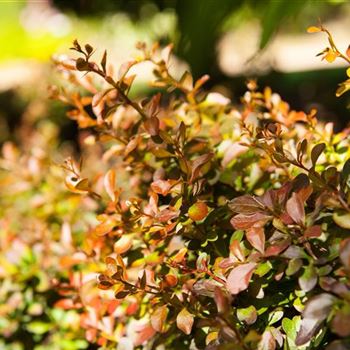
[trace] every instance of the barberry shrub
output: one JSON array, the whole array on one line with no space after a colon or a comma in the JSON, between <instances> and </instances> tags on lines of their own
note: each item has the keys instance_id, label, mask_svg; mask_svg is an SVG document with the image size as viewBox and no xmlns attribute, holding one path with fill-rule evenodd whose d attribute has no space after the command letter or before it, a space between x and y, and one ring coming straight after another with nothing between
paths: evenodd
<instances>
[{"instance_id":1,"label":"barberry shrub","mask_svg":"<svg viewBox=\"0 0 350 350\"><path fill-rule=\"evenodd\" d=\"M34 169L40 181L29 186L27 177L23 199L38 190L38 183L43 183L38 207L46 209L32 216L43 223L45 235L52 243L44 246L53 257L48 266L40 263L33 274L43 273L55 295L54 302L47 302L39 288L37 297L50 309L40 308L49 316L61 310L61 319L74 316L74 323L51 318L49 326L55 325L57 332L48 328L37 336L52 345L58 333L72 342L64 349L74 349L97 346L104 349L260 349L318 349L337 350L350 349L350 302L349 295L350 245L350 178L350 129L335 133L332 124L317 122L315 109L308 112L295 111L268 87L260 91L255 81L250 81L239 106L234 106L228 99L216 92L205 93L203 87L208 78L204 76L195 82L187 71L178 80L169 69L171 46L161 49L157 46L138 45L139 53L135 60L124 63L115 74L105 52L99 62L93 61L94 47L74 42L73 49L78 55L76 59L55 58L56 66L68 83L51 89L51 96L72 107L68 114L82 130L83 162L68 158L54 174L61 175L65 171L65 184L71 193L63 193L57 178L39 172L32 162L19 162L9 147L4 149L4 160L11 175L11 167ZM156 91L153 96L143 99L133 98L134 66L143 63L152 67L155 78L152 85ZM21 231L20 219L5 212L2 229L8 247L16 235L28 244L33 244ZM0 277L10 279L14 286L8 293L26 287L16 274L2 268ZM88 343L74 344L74 331L78 340L83 329ZM10 194L3 200L8 206L15 200ZM37 261L48 261L41 255L35 254ZM8 175L3 183L17 179ZM23 317L24 329L28 319Z\"/></svg>"},{"instance_id":2,"label":"barberry shrub","mask_svg":"<svg viewBox=\"0 0 350 350\"><path fill-rule=\"evenodd\" d=\"M195 81L187 71L177 81L168 69L170 46L161 50L156 46L137 45L140 52L136 59L122 65L116 75L108 65L106 51L99 64L92 60L94 49L89 45L81 46L76 40L72 49L80 55L76 60L56 60L57 66L77 88L53 89L55 97L73 106L68 115L87 131L86 144L98 143L103 151L102 161L108 164L109 171L94 178L82 177L72 161L64 164L69 190L94 198L99 205L98 224L89 234L89 239L104 243L98 246L92 245L86 255L104 261L105 269L97 276L102 299L109 300L113 307L86 306L101 323L96 328L91 320L85 323L90 339L107 348L117 348L200 349L348 349L350 338L349 267L350 246L349 179L350 171L349 128L335 134L332 123L323 124L317 121L315 109L307 113L295 111L269 88L259 91L255 81L250 81L240 107L233 107L228 99L215 92L207 94L202 91L207 75ZM129 93L135 78L131 67L142 62L151 62L155 79L153 86L160 90L154 96L140 101L131 98Z\"/></svg>"}]
</instances>

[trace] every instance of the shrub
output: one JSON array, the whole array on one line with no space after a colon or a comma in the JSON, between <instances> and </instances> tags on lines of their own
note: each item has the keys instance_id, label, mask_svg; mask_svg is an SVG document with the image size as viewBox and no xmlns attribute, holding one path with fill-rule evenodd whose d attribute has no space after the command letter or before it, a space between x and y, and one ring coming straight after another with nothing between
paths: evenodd
<instances>
[{"instance_id":1,"label":"shrub","mask_svg":"<svg viewBox=\"0 0 350 350\"><path fill-rule=\"evenodd\" d=\"M75 60L56 63L79 88L73 93L53 91L56 97L75 106L68 115L91 133L86 141L100 143L110 170L94 182L82 177L72 164L66 166L70 190L94 196L100 205L99 222L91 236L104 238L104 252L94 253L105 259L106 270L98 276L99 287L113 300L117 300L112 310L96 311L103 320L109 319L109 331L102 330L104 346L117 342L120 347L130 348L143 346L173 348L198 348L273 349L283 346L287 349L346 348L350 330L347 324L349 313L347 277L349 242L347 235L350 227L348 178L350 171L348 129L334 134L332 124L317 123L315 109L308 113L294 111L267 87L260 93L255 82L250 81L240 109L233 108L227 99L217 93L204 94L200 89L209 77L205 76L195 82L187 72L177 81L167 67L170 46L159 52L157 47L138 46L141 52L137 59L123 64L116 79L108 68L106 52L99 64L92 61L93 48L89 45L82 47L76 40L73 49L81 55ZM136 77L128 72L134 65L147 61L153 64L156 79L152 86L169 92L164 96L159 93L141 102L131 99L129 92ZM82 78L75 70L87 73ZM103 182L106 194L99 191Z\"/></svg>"},{"instance_id":2,"label":"shrub","mask_svg":"<svg viewBox=\"0 0 350 350\"><path fill-rule=\"evenodd\" d=\"M308 112L295 111L268 87L260 91L255 81L251 81L239 107L233 106L227 98L215 92L204 93L202 88L208 76L195 81L187 71L177 80L169 70L170 46L161 50L156 46L138 45L140 52L136 59L123 64L116 75L108 64L106 51L98 64L92 60L94 48L75 41L72 49L78 53L77 59L56 59L57 66L69 83L64 87L51 89L52 96L71 106L68 116L83 129L84 153L91 161L77 162L69 157L62 166L66 174L65 183L77 204L55 220L49 214L39 218L53 232L61 225L66 233L68 222L73 229L71 250L63 252L65 265L52 263L56 300L52 308L65 310L62 315L75 312L88 342L106 349L260 349L349 349L350 336L349 271L350 267L349 212L350 192L349 129L334 133L332 124L317 122L315 109ZM143 100L134 99L130 91L134 83L133 66L149 61L153 65L155 95ZM93 211L97 214L97 224L90 221ZM96 283L91 277L93 272L98 275Z\"/></svg>"}]
</instances>

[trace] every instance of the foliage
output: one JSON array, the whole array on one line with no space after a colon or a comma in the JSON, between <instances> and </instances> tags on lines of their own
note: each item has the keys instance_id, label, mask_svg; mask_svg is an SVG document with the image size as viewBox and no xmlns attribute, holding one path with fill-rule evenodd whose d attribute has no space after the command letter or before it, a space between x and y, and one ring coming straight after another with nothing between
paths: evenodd
<instances>
[{"instance_id":1,"label":"foliage","mask_svg":"<svg viewBox=\"0 0 350 350\"><path fill-rule=\"evenodd\" d=\"M98 143L104 148L103 160L108 163L109 171L96 177L83 177L71 159L62 166L67 172L66 184L71 191L93 198L99 205L98 224L88 237L102 242L103 249L92 243L89 255L104 259L106 269L98 277L98 285L115 307L102 309L99 305L94 307L93 319L98 317L103 326L93 326L91 321L86 323L90 341L96 339L106 348L113 348L116 342L122 348L156 348L162 344L165 348L248 349L339 349L347 349L349 340L348 311L349 227L349 129L335 134L332 124L317 123L315 109L308 113L291 110L288 104L268 88L260 92L255 82L250 81L240 109L232 107L227 99L217 93L204 94L200 89L208 78L204 76L195 82L187 71L178 82L167 69L171 46L161 49L138 44L140 52L136 59L121 66L117 75L108 65L106 51L98 64L91 59L95 49L89 45L81 46L76 40L72 49L80 55L74 60L56 61L57 66L76 88L69 87L52 89L53 96L74 107L68 114L82 128L88 130L87 144ZM152 85L167 92L142 101L132 100L128 94L135 78L131 67L142 62L152 63L155 79Z\"/></svg>"},{"instance_id":2,"label":"foliage","mask_svg":"<svg viewBox=\"0 0 350 350\"><path fill-rule=\"evenodd\" d=\"M85 261L85 256L76 248L82 245L85 233L96 222L94 217L95 205L90 199L68 193L62 181L63 171L57 166L52 166L53 159L60 159L67 150L59 147L57 139L58 131L54 125L48 122L42 122L33 130L24 125L19 132L25 142L17 147L12 143L8 142L3 145L0 163L0 326L0 348L5 349L68 350L85 349L88 345L83 332L80 328L80 313L72 308L65 313L58 302L62 297L64 291L58 291L57 285L73 281L78 281L81 274L79 264L84 263L84 278L87 283L89 268ZM85 157L87 167L89 157ZM94 279L94 274L90 274L90 279ZM59 158L57 152L62 153Z\"/></svg>"}]
</instances>

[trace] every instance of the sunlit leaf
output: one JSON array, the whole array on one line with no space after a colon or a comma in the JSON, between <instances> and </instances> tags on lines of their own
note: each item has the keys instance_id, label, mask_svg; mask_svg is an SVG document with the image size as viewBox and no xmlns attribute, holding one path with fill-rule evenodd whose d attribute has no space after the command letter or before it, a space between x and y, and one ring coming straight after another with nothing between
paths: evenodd
<instances>
[{"instance_id":1,"label":"sunlit leaf","mask_svg":"<svg viewBox=\"0 0 350 350\"><path fill-rule=\"evenodd\" d=\"M191 333L194 321L194 318L192 314L185 308L183 308L178 314L176 318L176 323L178 328L187 335L188 335Z\"/></svg>"}]
</instances>

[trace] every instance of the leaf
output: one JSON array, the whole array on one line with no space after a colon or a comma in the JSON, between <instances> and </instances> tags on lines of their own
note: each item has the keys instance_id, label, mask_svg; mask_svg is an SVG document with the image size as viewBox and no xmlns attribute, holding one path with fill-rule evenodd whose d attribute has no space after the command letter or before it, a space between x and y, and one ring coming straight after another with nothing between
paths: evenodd
<instances>
[{"instance_id":1,"label":"leaf","mask_svg":"<svg viewBox=\"0 0 350 350\"><path fill-rule=\"evenodd\" d=\"M341 227L345 229L350 229L350 213L344 212L334 212L333 215L333 219L336 224Z\"/></svg>"},{"instance_id":2,"label":"leaf","mask_svg":"<svg viewBox=\"0 0 350 350\"><path fill-rule=\"evenodd\" d=\"M119 292L115 293L115 298L118 299L123 299L127 297L130 293L130 292L126 290L121 290L123 291L117 291Z\"/></svg>"},{"instance_id":3,"label":"leaf","mask_svg":"<svg viewBox=\"0 0 350 350\"><path fill-rule=\"evenodd\" d=\"M218 313L222 313L220 314L226 313L229 308L230 301L226 292L225 294L223 290L221 287L216 286L214 290L214 299L217 307Z\"/></svg>"},{"instance_id":4,"label":"leaf","mask_svg":"<svg viewBox=\"0 0 350 350\"><path fill-rule=\"evenodd\" d=\"M112 220L106 220L95 227L95 233L100 236L106 235L107 234L112 231L112 230L115 226L115 222Z\"/></svg>"},{"instance_id":5,"label":"leaf","mask_svg":"<svg viewBox=\"0 0 350 350\"><path fill-rule=\"evenodd\" d=\"M245 195L235 198L228 203L229 209L235 213L248 214L253 214L257 212L261 212L264 211L265 207L256 197L249 195Z\"/></svg>"},{"instance_id":6,"label":"leaf","mask_svg":"<svg viewBox=\"0 0 350 350\"><path fill-rule=\"evenodd\" d=\"M78 178L70 176L67 176L65 180L66 187L72 192L74 193L85 194L89 193L90 189L89 184L89 182L87 178Z\"/></svg>"},{"instance_id":7,"label":"leaf","mask_svg":"<svg viewBox=\"0 0 350 350\"><path fill-rule=\"evenodd\" d=\"M151 117L147 119L144 123L144 127L148 133L152 136L157 136L159 133L159 125L160 125L158 117L152 116Z\"/></svg>"},{"instance_id":8,"label":"leaf","mask_svg":"<svg viewBox=\"0 0 350 350\"><path fill-rule=\"evenodd\" d=\"M198 272L203 272L207 271L208 267L208 263L210 260L210 256L208 256L208 254L204 252L202 252L198 257L196 263L196 268Z\"/></svg>"},{"instance_id":9,"label":"leaf","mask_svg":"<svg viewBox=\"0 0 350 350\"><path fill-rule=\"evenodd\" d=\"M271 332L269 331L271 330L265 330L260 341L258 345L258 350L275 350L276 348L276 341Z\"/></svg>"},{"instance_id":10,"label":"leaf","mask_svg":"<svg viewBox=\"0 0 350 350\"><path fill-rule=\"evenodd\" d=\"M311 26L307 28L307 32L310 33L316 33L321 31L321 28L316 26Z\"/></svg>"},{"instance_id":11,"label":"leaf","mask_svg":"<svg viewBox=\"0 0 350 350\"><path fill-rule=\"evenodd\" d=\"M348 239L343 240L340 245L340 257L341 261L345 267L345 268L349 269L350 267L350 238L346 238Z\"/></svg>"},{"instance_id":12,"label":"leaf","mask_svg":"<svg viewBox=\"0 0 350 350\"><path fill-rule=\"evenodd\" d=\"M112 169L110 169L106 174L104 177L104 186L107 193L113 202L115 202L116 198L115 193L115 185L116 175L114 170Z\"/></svg>"},{"instance_id":13,"label":"leaf","mask_svg":"<svg viewBox=\"0 0 350 350\"><path fill-rule=\"evenodd\" d=\"M76 61L76 69L80 71L88 71L89 69L89 63L84 59L80 57Z\"/></svg>"},{"instance_id":14,"label":"leaf","mask_svg":"<svg viewBox=\"0 0 350 350\"><path fill-rule=\"evenodd\" d=\"M107 57L107 52L105 49L103 56L101 60L101 64L100 62L103 72L106 73L106 69Z\"/></svg>"},{"instance_id":15,"label":"leaf","mask_svg":"<svg viewBox=\"0 0 350 350\"><path fill-rule=\"evenodd\" d=\"M335 61L335 59L340 55L337 52L332 49L328 48L326 51L326 53L324 57L322 58L324 59L329 63L331 63Z\"/></svg>"},{"instance_id":16,"label":"leaf","mask_svg":"<svg viewBox=\"0 0 350 350\"><path fill-rule=\"evenodd\" d=\"M158 194L160 194L164 196L168 195L173 185L170 181L166 180L157 180L153 182L152 181L151 187L154 192Z\"/></svg>"},{"instance_id":17,"label":"leaf","mask_svg":"<svg viewBox=\"0 0 350 350\"><path fill-rule=\"evenodd\" d=\"M271 325L277 322L282 319L283 315L284 315L284 311L279 309L277 309L269 313L268 322L268 324Z\"/></svg>"},{"instance_id":18,"label":"leaf","mask_svg":"<svg viewBox=\"0 0 350 350\"><path fill-rule=\"evenodd\" d=\"M313 147L312 151L311 152L311 158L313 166L315 166L319 157L324 150L325 150L326 146L324 143L320 143Z\"/></svg>"},{"instance_id":19,"label":"leaf","mask_svg":"<svg viewBox=\"0 0 350 350\"><path fill-rule=\"evenodd\" d=\"M248 240L251 245L261 253L264 254L265 246L265 236L264 229L261 227L253 227L249 229L248 229L246 233L247 240Z\"/></svg>"},{"instance_id":20,"label":"leaf","mask_svg":"<svg viewBox=\"0 0 350 350\"><path fill-rule=\"evenodd\" d=\"M242 145L238 142L234 142L225 150L224 155L224 156L221 163L224 168L228 166L233 160L239 158L237 157L248 151L248 147Z\"/></svg>"},{"instance_id":21,"label":"leaf","mask_svg":"<svg viewBox=\"0 0 350 350\"><path fill-rule=\"evenodd\" d=\"M298 143L297 148L297 155L298 159L302 159L300 158L306 153L307 145L308 143L306 139L303 139L302 141Z\"/></svg>"},{"instance_id":22,"label":"leaf","mask_svg":"<svg viewBox=\"0 0 350 350\"><path fill-rule=\"evenodd\" d=\"M118 80L120 80L124 79L124 78L132 66L136 64L138 62L135 60L131 60L122 64L119 69L118 74Z\"/></svg>"},{"instance_id":23,"label":"leaf","mask_svg":"<svg viewBox=\"0 0 350 350\"><path fill-rule=\"evenodd\" d=\"M262 49L267 45L272 36L280 26L284 24L286 18L290 17L297 14L304 8L305 4L303 1L270 1L263 12L261 21L262 25L262 30L259 47Z\"/></svg>"},{"instance_id":24,"label":"leaf","mask_svg":"<svg viewBox=\"0 0 350 350\"><path fill-rule=\"evenodd\" d=\"M237 309L237 318L240 320L238 321L244 322L249 325L254 324L257 319L257 313L256 308L252 305L246 308L241 308Z\"/></svg>"},{"instance_id":25,"label":"leaf","mask_svg":"<svg viewBox=\"0 0 350 350\"><path fill-rule=\"evenodd\" d=\"M204 154L195 159L192 163L192 169L190 181L191 182L198 178L201 168L213 158L214 154L212 153L206 153L208 154Z\"/></svg>"},{"instance_id":26,"label":"leaf","mask_svg":"<svg viewBox=\"0 0 350 350\"><path fill-rule=\"evenodd\" d=\"M243 252L240 246L240 242L237 240L235 239L231 241L230 248L230 253L234 255L237 259L243 262L245 259L244 253Z\"/></svg>"},{"instance_id":27,"label":"leaf","mask_svg":"<svg viewBox=\"0 0 350 350\"><path fill-rule=\"evenodd\" d=\"M345 93L346 92L350 90L350 79L349 79L344 82L339 84L339 86L336 91L336 96L339 97Z\"/></svg>"},{"instance_id":28,"label":"leaf","mask_svg":"<svg viewBox=\"0 0 350 350\"><path fill-rule=\"evenodd\" d=\"M299 195L297 193L293 192L291 198L287 200L286 207L287 213L288 213L295 223L302 225L304 224L305 218L304 204L301 199Z\"/></svg>"},{"instance_id":29,"label":"leaf","mask_svg":"<svg viewBox=\"0 0 350 350\"><path fill-rule=\"evenodd\" d=\"M332 318L331 328L333 332L341 337L348 337L350 334L350 315L348 311L342 310L338 310L335 315L333 319Z\"/></svg>"},{"instance_id":30,"label":"leaf","mask_svg":"<svg viewBox=\"0 0 350 350\"><path fill-rule=\"evenodd\" d=\"M49 323L38 321L34 321L26 325L27 330L31 333L40 335L45 333L49 331L52 327L53 325Z\"/></svg>"},{"instance_id":31,"label":"leaf","mask_svg":"<svg viewBox=\"0 0 350 350\"><path fill-rule=\"evenodd\" d=\"M290 339L293 343L295 339L297 334L298 325L300 318L300 316L295 316L292 320L287 318L283 318L282 321L282 326L283 330L289 339Z\"/></svg>"},{"instance_id":32,"label":"leaf","mask_svg":"<svg viewBox=\"0 0 350 350\"><path fill-rule=\"evenodd\" d=\"M333 295L326 293L322 293L315 296L308 300L306 304L302 314L304 318L311 318L318 319L322 321L327 318L330 313L332 307L336 300L336 299Z\"/></svg>"},{"instance_id":33,"label":"leaf","mask_svg":"<svg viewBox=\"0 0 350 350\"><path fill-rule=\"evenodd\" d=\"M188 216L194 221L201 221L207 216L208 212L208 208L205 202L200 201L198 202L197 202L190 207L188 211Z\"/></svg>"},{"instance_id":34,"label":"leaf","mask_svg":"<svg viewBox=\"0 0 350 350\"><path fill-rule=\"evenodd\" d=\"M286 270L286 275L289 276L290 276L298 272L303 265L303 261L304 260L296 258L298 259L291 259L288 264L288 266Z\"/></svg>"},{"instance_id":35,"label":"leaf","mask_svg":"<svg viewBox=\"0 0 350 350\"><path fill-rule=\"evenodd\" d=\"M193 78L191 74L187 71L185 71L180 80L179 83L183 88L189 91L191 91L193 88Z\"/></svg>"},{"instance_id":36,"label":"leaf","mask_svg":"<svg viewBox=\"0 0 350 350\"><path fill-rule=\"evenodd\" d=\"M162 305L164 306L157 307L151 316L151 324L154 330L155 330L158 332L163 333L165 330L165 323L168 313L168 309L166 305Z\"/></svg>"},{"instance_id":37,"label":"leaf","mask_svg":"<svg viewBox=\"0 0 350 350\"><path fill-rule=\"evenodd\" d=\"M315 226L308 227L304 232L304 237L307 238L316 238L320 236L321 236L322 232L322 227L319 225L313 225Z\"/></svg>"},{"instance_id":38,"label":"leaf","mask_svg":"<svg viewBox=\"0 0 350 350\"><path fill-rule=\"evenodd\" d=\"M236 229L248 229L254 226L255 227L261 227L265 225L265 223L271 219L271 217L266 214L258 212L257 213L249 215L247 215L239 214L233 217L230 221L231 225Z\"/></svg>"},{"instance_id":39,"label":"leaf","mask_svg":"<svg viewBox=\"0 0 350 350\"><path fill-rule=\"evenodd\" d=\"M132 246L132 235L129 234L125 234L115 242L113 248L115 253L120 254L122 254L128 251Z\"/></svg>"},{"instance_id":40,"label":"leaf","mask_svg":"<svg viewBox=\"0 0 350 350\"><path fill-rule=\"evenodd\" d=\"M322 322L316 319L303 318L301 322L300 328L297 334L297 336L295 340L295 344L298 346L304 345L305 343L309 342L312 338L318 331Z\"/></svg>"},{"instance_id":41,"label":"leaf","mask_svg":"<svg viewBox=\"0 0 350 350\"><path fill-rule=\"evenodd\" d=\"M252 275L256 267L256 263L254 263L250 262L250 263L243 264L236 267L232 269L228 276L226 283L227 290L228 289L231 293L231 294L235 295L248 288L249 283Z\"/></svg>"},{"instance_id":42,"label":"leaf","mask_svg":"<svg viewBox=\"0 0 350 350\"><path fill-rule=\"evenodd\" d=\"M340 175L340 182L343 189L345 188L350 175L350 159L348 159L344 164L343 168Z\"/></svg>"},{"instance_id":43,"label":"leaf","mask_svg":"<svg viewBox=\"0 0 350 350\"><path fill-rule=\"evenodd\" d=\"M178 314L176 320L177 327L183 332L187 335L188 335L191 333L194 321L194 318L192 314L185 308L183 308Z\"/></svg>"},{"instance_id":44,"label":"leaf","mask_svg":"<svg viewBox=\"0 0 350 350\"><path fill-rule=\"evenodd\" d=\"M183 248L181 248L172 258L171 256L171 261L177 263L181 263L184 259L184 258L187 253L188 249L185 247Z\"/></svg>"},{"instance_id":45,"label":"leaf","mask_svg":"<svg viewBox=\"0 0 350 350\"><path fill-rule=\"evenodd\" d=\"M316 268L312 265L308 265L304 270L303 274L300 276L298 280L300 288L305 292L309 292L310 291L316 286L318 278Z\"/></svg>"}]
</instances>

